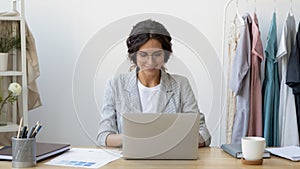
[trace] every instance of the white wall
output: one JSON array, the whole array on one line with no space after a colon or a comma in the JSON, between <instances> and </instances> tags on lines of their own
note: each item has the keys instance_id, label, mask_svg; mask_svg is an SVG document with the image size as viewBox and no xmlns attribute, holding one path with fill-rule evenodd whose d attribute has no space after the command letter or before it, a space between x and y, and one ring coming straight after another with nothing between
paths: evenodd
<instances>
[{"instance_id":1,"label":"white wall","mask_svg":"<svg viewBox=\"0 0 300 169\"><path fill-rule=\"evenodd\" d=\"M218 145L225 141L224 129L225 113L221 109L223 104L225 91L217 87L222 85L222 72L220 68L221 64L218 59L222 60L222 48L223 12L227 0L212 1L208 0L170 1L153 0L144 2L136 0L119 1L79 0L26 0L26 18L29 26L35 38L38 52L41 75L38 81L43 106L34 110L29 113L30 124L34 124L38 120L42 122L44 126L38 137L39 141L60 142L68 142L74 145L92 145L96 134L101 103L104 83L109 76L121 71L125 71L127 67L126 50L123 40L126 38L123 33L129 32L132 25L125 25L111 32L106 29L113 25L121 25L122 21L133 24L132 18L143 18L155 13L153 18L163 22L166 26L175 35L174 48L174 59L170 61L169 70L171 72L186 74L189 78L198 100L200 109L205 113L209 129L213 136L213 145ZM265 42L274 4L273 0L262 0L256 4L263 41ZM291 4L285 0L277 0L278 32L281 32L282 23ZM198 31L195 37L201 40L199 48L203 47L202 53L193 47L193 42L184 41L183 35L192 36L190 32L185 32L189 28L194 28ZM106 48L105 54L97 57L95 52L99 51L103 52L107 39L100 39L104 32L113 36L117 40ZM239 3L241 13L248 11L252 13L254 9L254 4L244 0ZM227 22L227 28L235 12L234 2L228 7ZM298 24L300 12L295 10L300 7L300 1L293 2L294 13ZM173 21L182 21L183 28L174 26ZM214 84L217 80L220 84ZM210 64L215 61L215 65ZM76 117L80 119L81 124ZM98 62L94 63L94 59Z\"/></svg>"}]
</instances>

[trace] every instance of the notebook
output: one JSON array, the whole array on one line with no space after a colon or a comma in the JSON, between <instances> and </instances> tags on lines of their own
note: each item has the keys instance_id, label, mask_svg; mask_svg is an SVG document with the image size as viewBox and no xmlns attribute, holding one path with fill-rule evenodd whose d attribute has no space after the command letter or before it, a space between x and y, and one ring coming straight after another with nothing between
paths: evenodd
<instances>
[{"instance_id":1,"label":"notebook","mask_svg":"<svg viewBox=\"0 0 300 169\"><path fill-rule=\"evenodd\" d=\"M48 143L41 143L37 142L36 145L36 158L37 162L44 160L55 155L57 155L69 150L70 148L70 144L66 144ZM12 160L12 147L10 146L5 146L1 149L0 150L0 160Z\"/></svg>"},{"instance_id":2,"label":"notebook","mask_svg":"<svg viewBox=\"0 0 300 169\"><path fill-rule=\"evenodd\" d=\"M223 151L227 153L236 158L242 158L243 156L242 151L241 144L222 144L221 147L222 150L223 148ZM266 151L265 151L263 155L263 158L269 158L270 156L270 152Z\"/></svg>"},{"instance_id":3,"label":"notebook","mask_svg":"<svg viewBox=\"0 0 300 169\"><path fill-rule=\"evenodd\" d=\"M198 150L199 132L200 118L199 114L195 113L175 113L171 114L151 113L123 113L123 141L122 145L123 153L123 158L128 159L198 159Z\"/></svg>"}]
</instances>

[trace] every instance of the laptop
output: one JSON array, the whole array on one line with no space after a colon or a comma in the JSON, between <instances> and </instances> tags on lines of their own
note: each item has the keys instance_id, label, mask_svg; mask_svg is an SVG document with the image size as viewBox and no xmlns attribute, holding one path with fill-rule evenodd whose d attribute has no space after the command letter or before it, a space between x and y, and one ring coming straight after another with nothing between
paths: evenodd
<instances>
[{"instance_id":1,"label":"laptop","mask_svg":"<svg viewBox=\"0 0 300 169\"><path fill-rule=\"evenodd\" d=\"M199 132L200 118L199 114L195 113L175 113L171 114L161 113L123 113L123 141L122 145L123 153L123 158L128 159L198 159L198 150Z\"/></svg>"}]
</instances>

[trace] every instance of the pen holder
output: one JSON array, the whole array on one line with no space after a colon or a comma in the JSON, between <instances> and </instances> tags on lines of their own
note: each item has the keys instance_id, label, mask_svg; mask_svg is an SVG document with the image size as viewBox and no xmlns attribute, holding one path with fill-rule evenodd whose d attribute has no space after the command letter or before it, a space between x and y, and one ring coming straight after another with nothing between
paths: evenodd
<instances>
[{"instance_id":1,"label":"pen holder","mask_svg":"<svg viewBox=\"0 0 300 169\"><path fill-rule=\"evenodd\" d=\"M34 138L20 138L12 137L12 167L15 168L32 167L36 165L36 139Z\"/></svg>"}]
</instances>

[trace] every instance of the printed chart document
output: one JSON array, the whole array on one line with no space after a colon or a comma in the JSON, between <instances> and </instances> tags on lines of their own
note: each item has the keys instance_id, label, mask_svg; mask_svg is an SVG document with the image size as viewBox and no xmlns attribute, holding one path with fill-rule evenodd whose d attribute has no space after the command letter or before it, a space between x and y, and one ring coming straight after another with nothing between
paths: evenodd
<instances>
[{"instance_id":1,"label":"printed chart document","mask_svg":"<svg viewBox=\"0 0 300 169\"><path fill-rule=\"evenodd\" d=\"M107 164L122 157L121 153L122 152L117 150L99 149L78 148L72 148L69 151L45 163L45 164L50 165L67 166L71 167L92 168L98 168Z\"/></svg>"},{"instance_id":2,"label":"printed chart document","mask_svg":"<svg viewBox=\"0 0 300 169\"><path fill-rule=\"evenodd\" d=\"M273 154L290 160L295 161L300 161L300 147L298 146L287 146L283 147L269 148L266 148L267 150Z\"/></svg>"}]
</instances>

